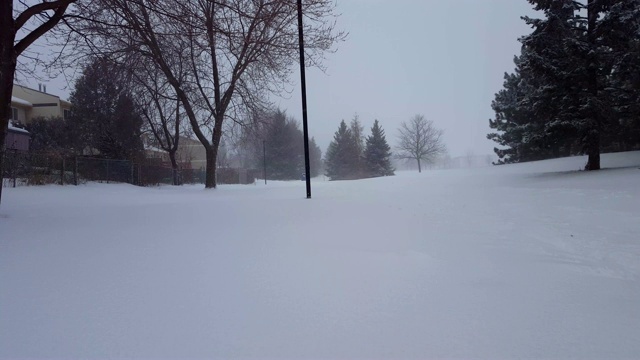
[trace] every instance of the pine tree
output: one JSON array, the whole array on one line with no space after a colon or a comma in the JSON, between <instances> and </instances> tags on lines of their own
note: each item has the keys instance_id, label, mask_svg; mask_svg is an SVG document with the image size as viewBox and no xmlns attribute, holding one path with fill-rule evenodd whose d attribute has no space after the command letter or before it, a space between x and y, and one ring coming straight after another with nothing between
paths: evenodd
<instances>
[{"instance_id":1,"label":"pine tree","mask_svg":"<svg viewBox=\"0 0 640 360\"><path fill-rule=\"evenodd\" d=\"M613 107L610 113L613 117L603 135L603 150L608 151L626 151L640 149L640 37L636 34L640 34L640 0L629 0L625 1L613 1L600 27L607 29L602 35L603 39L608 45L609 51L607 56L609 60L610 74L608 78L610 84L606 89L608 98L612 100Z\"/></svg>"},{"instance_id":2,"label":"pine tree","mask_svg":"<svg viewBox=\"0 0 640 360\"><path fill-rule=\"evenodd\" d=\"M385 133L383 129L379 125L378 120L375 120L373 127L371 129L371 135L366 140L366 145L364 153L366 168L368 175L373 177L394 175L394 170L391 164L391 149L386 140Z\"/></svg>"},{"instance_id":3,"label":"pine tree","mask_svg":"<svg viewBox=\"0 0 640 360\"><path fill-rule=\"evenodd\" d=\"M290 180L299 179L300 175L304 172L304 158L302 133L299 128L297 123L292 119L288 119L285 112L277 109L270 117L270 124L267 131L265 140L266 152L267 176L269 179L280 180Z\"/></svg>"},{"instance_id":4,"label":"pine tree","mask_svg":"<svg viewBox=\"0 0 640 360\"><path fill-rule=\"evenodd\" d=\"M143 148L141 136L141 129L143 120L126 86L127 82L124 71L106 60L102 59L96 59L87 66L76 83L70 99L73 104L69 121L74 133L74 137L77 142L76 149L96 149L101 156L114 159L134 159L141 156Z\"/></svg>"},{"instance_id":5,"label":"pine tree","mask_svg":"<svg viewBox=\"0 0 640 360\"><path fill-rule=\"evenodd\" d=\"M490 122L491 127L500 132L487 135L508 149L495 149L502 162L524 161L580 153L588 154L587 171L600 169L600 151L614 150L640 143L623 134L633 134L638 113L638 78L630 75L638 73L639 47L637 36L640 25L639 0L590 0L583 2L572 0L529 0L536 10L544 11L545 19L523 18L534 29L532 33L520 39L523 45L521 54L516 63L516 73L505 77L505 89L497 94L492 106L496 112L496 119Z\"/></svg>"},{"instance_id":6,"label":"pine tree","mask_svg":"<svg viewBox=\"0 0 640 360\"><path fill-rule=\"evenodd\" d=\"M352 134L356 153L357 153L357 161L354 167L354 175L359 178L364 177L365 170L364 157L364 140L365 142L364 133L364 128L361 123L357 114L356 114L352 120L351 120L349 128Z\"/></svg>"},{"instance_id":7,"label":"pine tree","mask_svg":"<svg viewBox=\"0 0 640 360\"><path fill-rule=\"evenodd\" d=\"M326 170L326 175L332 180L336 180L353 179L357 177L357 168L359 160L356 142L351 131L347 126L344 120L342 120L339 129L334 135L334 139L330 144L327 150L325 162Z\"/></svg>"},{"instance_id":8,"label":"pine tree","mask_svg":"<svg viewBox=\"0 0 640 360\"><path fill-rule=\"evenodd\" d=\"M315 140L313 136L309 141L310 163L310 173L311 177L315 177L321 174L322 168L322 152Z\"/></svg>"}]
</instances>

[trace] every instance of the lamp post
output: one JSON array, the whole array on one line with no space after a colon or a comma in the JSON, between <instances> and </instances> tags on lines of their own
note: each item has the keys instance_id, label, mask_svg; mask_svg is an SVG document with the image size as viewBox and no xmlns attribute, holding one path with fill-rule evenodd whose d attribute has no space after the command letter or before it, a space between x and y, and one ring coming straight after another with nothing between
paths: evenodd
<instances>
[{"instance_id":1,"label":"lamp post","mask_svg":"<svg viewBox=\"0 0 640 360\"><path fill-rule=\"evenodd\" d=\"M302 95L303 128L304 141L305 163L306 194L307 199L311 198L310 165L309 146L308 134L307 113L306 88L305 66L304 49L303 24L302 11L302 0L297 0L298 23L300 58L301 89Z\"/></svg>"}]
</instances>

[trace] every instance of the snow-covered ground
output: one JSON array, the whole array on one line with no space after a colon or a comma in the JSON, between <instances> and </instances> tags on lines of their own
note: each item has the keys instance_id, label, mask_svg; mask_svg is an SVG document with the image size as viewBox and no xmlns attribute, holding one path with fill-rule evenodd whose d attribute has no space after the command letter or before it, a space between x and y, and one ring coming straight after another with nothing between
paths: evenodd
<instances>
[{"instance_id":1,"label":"snow-covered ground","mask_svg":"<svg viewBox=\"0 0 640 360\"><path fill-rule=\"evenodd\" d=\"M491 168L402 173L394 177L344 182L315 181L312 200L305 199L303 181L224 187L209 192L198 186L147 188L113 184L5 188L0 213L0 358L151 358L551 358L640 358L640 152L603 155L605 170L590 173L577 171L587 161L582 157Z\"/></svg>"}]
</instances>

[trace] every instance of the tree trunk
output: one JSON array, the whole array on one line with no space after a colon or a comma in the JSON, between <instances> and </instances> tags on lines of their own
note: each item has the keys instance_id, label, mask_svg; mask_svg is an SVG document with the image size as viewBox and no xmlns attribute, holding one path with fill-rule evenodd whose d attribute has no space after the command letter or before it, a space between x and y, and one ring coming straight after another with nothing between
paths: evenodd
<instances>
[{"instance_id":1,"label":"tree trunk","mask_svg":"<svg viewBox=\"0 0 640 360\"><path fill-rule=\"evenodd\" d=\"M14 39L15 33L13 17L13 5L12 1L2 1L0 8L0 23L3 23L3 28L0 32L0 204L2 197L2 182L4 171L5 146L9 120L11 116L11 101L12 89L17 61L17 57L14 48Z\"/></svg>"},{"instance_id":2,"label":"tree trunk","mask_svg":"<svg viewBox=\"0 0 640 360\"><path fill-rule=\"evenodd\" d=\"M172 150L174 151L169 151L169 155L172 167L172 184L175 186L180 185L179 179L178 176L179 169L178 168L178 164L176 158L176 150Z\"/></svg>"},{"instance_id":3,"label":"tree trunk","mask_svg":"<svg viewBox=\"0 0 640 360\"><path fill-rule=\"evenodd\" d=\"M217 164L217 157L220 144L221 140L222 130L222 126L224 114L216 116L211 146L208 148L206 148L206 173L205 188L216 188L217 186L216 176Z\"/></svg>"},{"instance_id":4,"label":"tree trunk","mask_svg":"<svg viewBox=\"0 0 640 360\"><path fill-rule=\"evenodd\" d=\"M421 172L421 159L419 158L417 158L418 165L419 171L420 174Z\"/></svg>"},{"instance_id":5,"label":"tree trunk","mask_svg":"<svg viewBox=\"0 0 640 360\"><path fill-rule=\"evenodd\" d=\"M216 166L217 150L214 146L206 147L206 159L205 182L205 188L216 188L217 185L216 180Z\"/></svg>"},{"instance_id":6,"label":"tree trunk","mask_svg":"<svg viewBox=\"0 0 640 360\"><path fill-rule=\"evenodd\" d=\"M599 13L596 0L588 0L588 24L587 33L589 45L592 50L589 55L588 80L588 90L592 97L590 100L591 108L590 110L592 119L589 123L589 128L587 129L586 144L586 149L588 156L588 161L584 170L600 170L600 140L601 114L596 103L599 95L598 86L598 68L597 70L598 59L596 59L595 50L597 38L595 31L597 21Z\"/></svg>"},{"instance_id":7,"label":"tree trunk","mask_svg":"<svg viewBox=\"0 0 640 360\"><path fill-rule=\"evenodd\" d=\"M588 135L588 147L587 151L588 155L588 161L586 167L585 165L585 170L598 170L601 168L600 161L600 143L599 134Z\"/></svg>"}]
</instances>

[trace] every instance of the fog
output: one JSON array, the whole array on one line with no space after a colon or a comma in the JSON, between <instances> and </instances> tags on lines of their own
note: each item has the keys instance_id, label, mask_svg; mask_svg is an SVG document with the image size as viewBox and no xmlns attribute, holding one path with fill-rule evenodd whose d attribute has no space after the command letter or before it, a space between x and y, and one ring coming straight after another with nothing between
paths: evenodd
<instances>
[{"instance_id":1,"label":"fog","mask_svg":"<svg viewBox=\"0 0 640 360\"><path fill-rule=\"evenodd\" d=\"M494 143L485 138L489 131L488 120L494 116L490 106L494 95L501 87L504 72L513 70L513 56L519 53L520 45L516 39L531 31L520 17L532 13L530 4L524 0L453 0L445 1L423 0L342 0L337 3L339 13L338 28L349 32L348 40L339 44L338 52L327 55L325 72L315 68L307 68L308 111L310 135L315 137L320 148L325 151L342 119L348 120L358 113L367 135L374 120L378 119L385 130L390 146L395 146L398 125L416 114L423 114L445 132L444 139L452 157L493 154ZM302 120L300 100L299 73L297 68L292 77L290 86L283 90L282 95L273 97L273 102L293 117ZM71 78L59 77L47 81L48 92L67 98L73 87ZM39 80L17 76L20 83L37 88Z\"/></svg>"}]
</instances>

